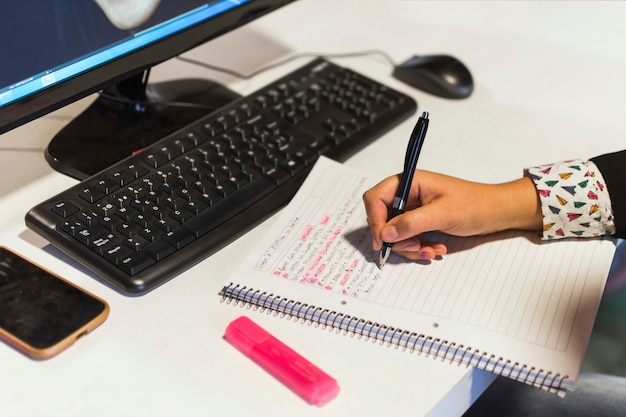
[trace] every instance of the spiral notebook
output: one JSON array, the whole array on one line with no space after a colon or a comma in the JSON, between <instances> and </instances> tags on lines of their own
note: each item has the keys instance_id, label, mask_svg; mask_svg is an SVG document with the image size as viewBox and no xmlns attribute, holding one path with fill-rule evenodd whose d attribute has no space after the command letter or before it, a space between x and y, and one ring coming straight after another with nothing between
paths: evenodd
<instances>
[{"instance_id":1,"label":"spiral notebook","mask_svg":"<svg viewBox=\"0 0 626 417\"><path fill-rule=\"evenodd\" d=\"M373 251L362 202L362 193L377 181L329 159L321 158L295 197L272 224L271 228L236 270L220 292L222 299L235 305L252 306L277 316L295 318L338 330L336 336L355 335L367 340L376 339L384 346L395 346L455 364L476 367L563 395L575 386L615 249L612 239L580 239L543 242L533 233L514 231L479 237L460 238L434 233L428 238L445 242L450 252L444 258L425 263L411 262L392 254L382 271L377 264L377 253Z\"/></svg>"}]
</instances>

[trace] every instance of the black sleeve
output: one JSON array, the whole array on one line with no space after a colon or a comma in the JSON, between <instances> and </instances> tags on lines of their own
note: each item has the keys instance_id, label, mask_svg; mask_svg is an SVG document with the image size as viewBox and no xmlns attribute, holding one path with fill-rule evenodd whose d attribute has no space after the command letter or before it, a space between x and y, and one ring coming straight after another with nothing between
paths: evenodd
<instances>
[{"instance_id":1,"label":"black sleeve","mask_svg":"<svg viewBox=\"0 0 626 417\"><path fill-rule=\"evenodd\" d=\"M615 237L626 238L626 149L618 152L603 155L592 158L591 161L595 163L604 178L611 199L611 203L615 219L616 231Z\"/></svg>"}]
</instances>

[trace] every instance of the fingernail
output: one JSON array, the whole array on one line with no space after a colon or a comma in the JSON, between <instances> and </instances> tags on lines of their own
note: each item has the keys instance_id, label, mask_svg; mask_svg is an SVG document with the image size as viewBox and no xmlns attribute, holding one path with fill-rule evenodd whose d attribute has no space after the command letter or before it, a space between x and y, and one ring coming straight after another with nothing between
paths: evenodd
<instances>
[{"instance_id":1,"label":"fingernail","mask_svg":"<svg viewBox=\"0 0 626 417\"><path fill-rule=\"evenodd\" d=\"M421 252L419 253L418 254L418 258L421 260L430 260L430 255L426 252Z\"/></svg>"}]
</instances>

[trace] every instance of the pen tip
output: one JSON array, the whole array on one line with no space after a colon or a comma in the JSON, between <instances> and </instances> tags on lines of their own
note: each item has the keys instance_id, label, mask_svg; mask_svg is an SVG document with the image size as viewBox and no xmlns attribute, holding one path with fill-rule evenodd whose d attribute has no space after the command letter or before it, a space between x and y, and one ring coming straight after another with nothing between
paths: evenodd
<instances>
[{"instance_id":1,"label":"pen tip","mask_svg":"<svg viewBox=\"0 0 626 417\"><path fill-rule=\"evenodd\" d=\"M388 249L384 249L380 252L379 265L379 269L381 269L381 271L386 263L390 251Z\"/></svg>"},{"instance_id":2,"label":"pen tip","mask_svg":"<svg viewBox=\"0 0 626 417\"><path fill-rule=\"evenodd\" d=\"M429 113L425 111L423 112L421 117L424 119L428 119L429 117Z\"/></svg>"}]
</instances>

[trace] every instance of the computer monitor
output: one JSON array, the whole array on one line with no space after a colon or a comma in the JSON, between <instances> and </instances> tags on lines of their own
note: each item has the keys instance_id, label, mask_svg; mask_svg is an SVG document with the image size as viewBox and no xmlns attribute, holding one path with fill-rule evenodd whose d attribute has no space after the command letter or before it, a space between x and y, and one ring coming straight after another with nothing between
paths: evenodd
<instances>
[{"instance_id":1,"label":"computer monitor","mask_svg":"<svg viewBox=\"0 0 626 417\"><path fill-rule=\"evenodd\" d=\"M180 80L153 85L148 83L149 70L153 66L268 13L294 0L21 0L1 3L0 9L3 20L0 29L0 134L21 125L99 90L99 98L52 139L44 153L52 168L81 180L109 166L237 97L235 93L220 85L206 80ZM173 102L189 103L184 109L166 104Z\"/></svg>"}]
</instances>

